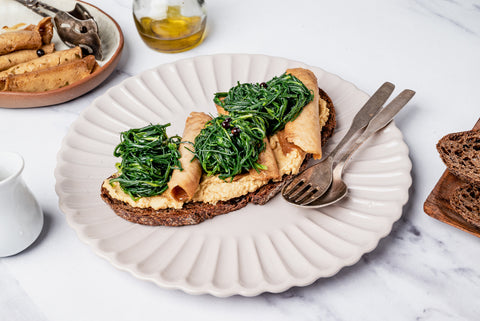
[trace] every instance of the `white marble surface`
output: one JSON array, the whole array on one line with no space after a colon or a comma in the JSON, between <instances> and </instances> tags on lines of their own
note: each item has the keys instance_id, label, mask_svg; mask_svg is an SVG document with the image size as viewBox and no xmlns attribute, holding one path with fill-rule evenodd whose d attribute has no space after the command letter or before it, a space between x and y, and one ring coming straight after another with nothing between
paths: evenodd
<instances>
[{"instance_id":1,"label":"white marble surface","mask_svg":"<svg viewBox=\"0 0 480 321\"><path fill-rule=\"evenodd\" d=\"M101 86L84 96L62 105L30 109L0 109L0 145L2 150L17 151L24 156L26 164L23 177L38 199L45 214L45 226L40 238L27 250L15 256L0 259L0 320L117 320L404 320L480 320L480 239L431 218L423 212L423 203L445 168L434 149L437 140L447 133L471 128L480 115L480 0L450 1L444 0L340 1L208 0L209 23L208 35L203 44L193 50L179 54L159 54L147 48L136 33L131 14L131 0L91 0L93 4L108 12L122 27L125 37L125 50L117 71ZM354 266L342 269L336 276L319 280L310 286L292 289L280 294L264 294L253 298L233 297L220 299L208 295L192 296L176 290L163 289L118 270L80 241L66 222L58 206L53 173L60 144L70 125L82 110L109 88L130 76L163 63L187 57L216 53L259 53L299 60L337 74L371 94L385 80L395 83L398 89L409 88L417 91L416 97L395 119L405 136L413 162L411 195L402 217L374 251L366 255Z\"/></svg>"}]
</instances>

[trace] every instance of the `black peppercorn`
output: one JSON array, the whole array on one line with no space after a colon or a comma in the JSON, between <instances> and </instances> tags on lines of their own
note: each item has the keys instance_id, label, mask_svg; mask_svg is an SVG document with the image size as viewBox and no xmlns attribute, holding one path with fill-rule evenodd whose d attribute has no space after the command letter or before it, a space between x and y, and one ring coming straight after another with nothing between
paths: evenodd
<instances>
[{"instance_id":1,"label":"black peppercorn","mask_svg":"<svg viewBox=\"0 0 480 321\"><path fill-rule=\"evenodd\" d=\"M44 55L45 55L45 51L42 49L38 49L36 52L37 56L40 57Z\"/></svg>"},{"instance_id":2,"label":"black peppercorn","mask_svg":"<svg viewBox=\"0 0 480 321\"><path fill-rule=\"evenodd\" d=\"M237 127L235 127L231 129L231 132L233 136L237 136L241 133L241 129Z\"/></svg>"},{"instance_id":3,"label":"black peppercorn","mask_svg":"<svg viewBox=\"0 0 480 321\"><path fill-rule=\"evenodd\" d=\"M221 124L223 128L228 129L230 127L231 119L232 118L226 118Z\"/></svg>"},{"instance_id":4,"label":"black peppercorn","mask_svg":"<svg viewBox=\"0 0 480 321\"><path fill-rule=\"evenodd\" d=\"M267 88L268 86L266 82L262 82L261 84L260 82L260 86L264 88Z\"/></svg>"}]
</instances>

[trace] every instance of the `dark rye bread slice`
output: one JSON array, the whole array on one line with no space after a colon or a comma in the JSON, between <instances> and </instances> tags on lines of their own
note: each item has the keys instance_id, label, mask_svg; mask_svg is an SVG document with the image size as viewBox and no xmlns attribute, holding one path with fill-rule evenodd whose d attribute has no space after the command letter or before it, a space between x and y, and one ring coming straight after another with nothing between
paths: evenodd
<instances>
[{"instance_id":1,"label":"dark rye bread slice","mask_svg":"<svg viewBox=\"0 0 480 321\"><path fill-rule=\"evenodd\" d=\"M469 184L465 184L458 187L454 192L450 200L450 203L454 210L460 215L468 222L477 227L480 228L480 187Z\"/></svg>"},{"instance_id":2,"label":"dark rye bread slice","mask_svg":"<svg viewBox=\"0 0 480 321\"><path fill-rule=\"evenodd\" d=\"M442 160L453 175L464 181L475 185L480 186L480 130L471 130L462 132L448 134L439 140L436 146Z\"/></svg>"},{"instance_id":3,"label":"dark rye bread slice","mask_svg":"<svg viewBox=\"0 0 480 321\"><path fill-rule=\"evenodd\" d=\"M138 208L130 206L124 202L110 197L108 191L102 186L101 195L102 199L112 208L117 215L131 222L146 225L155 226L159 225L170 226L175 226L192 225L200 223L215 216L228 213L245 207L249 202L249 198L244 196L225 201L221 201L214 205L207 203L201 203L197 202L189 203L185 203L181 209L164 209L156 210L152 208Z\"/></svg>"},{"instance_id":4,"label":"dark rye bread slice","mask_svg":"<svg viewBox=\"0 0 480 321\"><path fill-rule=\"evenodd\" d=\"M268 183L256 191L227 201L220 201L214 205L206 203L197 202L185 203L181 209L164 209L156 210L152 208L139 208L133 207L122 201L112 198L106 189L102 185L101 192L101 197L113 210L117 215L131 222L146 225L155 226L159 225L168 226L180 226L197 224L219 215L228 213L243 208L250 202L255 204L262 205L266 203L272 198L279 193L284 184L294 177L291 175L285 175L281 181ZM327 122L322 129L322 147L332 135L336 124L335 110L332 100L323 90L319 89L320 97L325 100L330 111L329 117ZM308 153L303 163L301 169L305 168L312 156Z\"/></svg>"}]
</instances>

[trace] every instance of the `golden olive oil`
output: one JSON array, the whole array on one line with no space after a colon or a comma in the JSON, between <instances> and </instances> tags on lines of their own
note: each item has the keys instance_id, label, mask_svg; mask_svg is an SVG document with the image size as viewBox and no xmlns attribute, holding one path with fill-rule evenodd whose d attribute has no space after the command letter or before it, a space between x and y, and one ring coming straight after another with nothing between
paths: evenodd
<instances>
[{"instance_id":1,"label":"golden olive oil","mask_svg":"<svg viewBox=\"0 0 480 321\"><path fill-rule=\"evenodd\" d=\"M166 18L160 20L156 20L149 17L143 17L139 19L134 15L135 24L140 35L146 44L150 47L161 52L173 53L185 51L191 49L200 44L203 39L206 25L206 19L199 16L188 17L181 15L180 6L168 6Z\"/></svg>"}]
</instances>

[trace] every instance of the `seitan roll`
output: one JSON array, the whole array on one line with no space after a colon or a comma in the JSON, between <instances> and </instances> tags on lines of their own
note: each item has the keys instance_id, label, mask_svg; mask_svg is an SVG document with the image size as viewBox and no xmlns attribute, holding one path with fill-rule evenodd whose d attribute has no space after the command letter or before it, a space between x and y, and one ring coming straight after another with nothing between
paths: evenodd
<instances>
[{"instance_id":1,"label":"seitan roll","mask_svg":"<svg viewBox=\"0 0 480 321\"><path fill-rule=\"evenodd\" d=\"M53 24L50 17L45 17L39 22L35 28L35 29L41 36L43 45L44 44L50 44L53 37Z\"/></svg>"},{"instance_id":2,"label":"seitan roll","mask_svg":"<svg viewBox=\"0 0 480 321\"><path fill-rule=\"evenodd\" d=\"M322 141L321 133L322 129L329 117L329 110L327 107L327 102L320 97L316 76L309 70L301 68L287 69L286 73L291 74L298 78L314 95L313 100L305 106L299 116L294 120L286 124L285 128L270 137L270 144L274 152L281 175L298 174L301 166L307 154L313 154L314 159L320 159L322 155L321 141Z\"/></svg>"},{"instance_id":3,"label":"seitan roll","mask_svg":"<svg viewBox=\"0 0 480 321\"><path fill-rule=\"evenodd\" d=\"M38 31L34 30L33 31L27 30L21 30L17 31L9 32L0 34L0 55L10 53L18 50L29 49L39 49L42 45L42 38Z\"/></svg>"},{"instance_id":4,"label":"seitan roll","mask_svg":"<svg viewBox=\"0 0 480 321\"><path fill-rule=\"evenodd\" d=\"M85 58L58 66L36 71L15 75L9 75L6 78L0 79L0 91L40 92L60 88L66 86L89 76L95 66L96 62L93 55L90 55Z\"/></svg>"},{"instance_id":5,"label":"seitan roll","mask_svg":"<svg viewBox=\"0 0 480 321\"><path fill-rule=\"evenodd\" d=\"M202 174L202 168L200 162L195 158L192 152L194 149L193 143L196 137L204 127L206 123L212 119L209 115L199 112L192 112L187 119L186 122L182 139L182 142L179 147L180 156L180 162L182 167L182 171L175 169L173 172L169 184L170 195L177 201L188 201L192 199L199 184Z\"/></svg>"},{"instance_id":6,"label":"seitan roll","mask_svg":"<svg viewBox=\"0 0 480 321\"><path fill-rule=\"evenodd\" d=\"M280 178L280 174L275 155L271 147L268 139L264 138L266 149L259 154L258 164L265 166L266 168L265 170L257 171L253 168L249 171L248 175L252 177L252 179L265 180L269 180L271 179L276 180Z\"/></svg>"},{"instance_id":7,"label":"seitan roll","mask_svg":"<svg viewBox=\"0 0 480 321\"><path fill-rule=\"evenodd\" d=\"M285 72L294 76L300 80L314 95L313 100L305 106L299 116L294 120L287 123L283 131L286 141L299 147L303 151L307 153L312 154L315 159L319 159L322 157L321 138L321 130L319 120L319 97L317 79L313 72L309 70L301 68L296 68L292 69L289 69Z\"/></svg>"},{"instance_id":8,"label":"seitan roll","mask_svg":"<svg viewBox=\"0 0 480 321\"><path fill-rule=\"evenodd\" d=\"M44 55L35 59L16 65L6 70L0 72L0 78L6 77L9 75L21 74L29 72L41 70L61 65L70 62L77 60L82 59L82 52L81 48L77 46L71 49L59 51Z\"/></svg>"},{"instance_id":9,"label":"seitan roll","mask_svg":"<svg viewBox=\"0 0 480 321\"><path fill-rule=\"evenodd\" d=\"M0 35L0 55L7 54L18 50L31 49L39 49L44 44L50 43L53 35L53 24L50 17L48 17L41 20L38 25L33 28L34 29L28 27L22 30L7 32Z\"/></svg>"},{"instance_id":10,"label":"seitan roll","mask_svg":"<svg viewBox=\"0 0 480 321\"><path fill-rule=\"evenodd\" d=\"M16 65L30 61L38 58L37 50L33 49L29 50L27 49L25 50L21 50L0 56L0 71L6 70ZM54 44L50 43L41 47L45 54L49 54L54 52L55 48Z\"/></svg>"}]
</instances>

